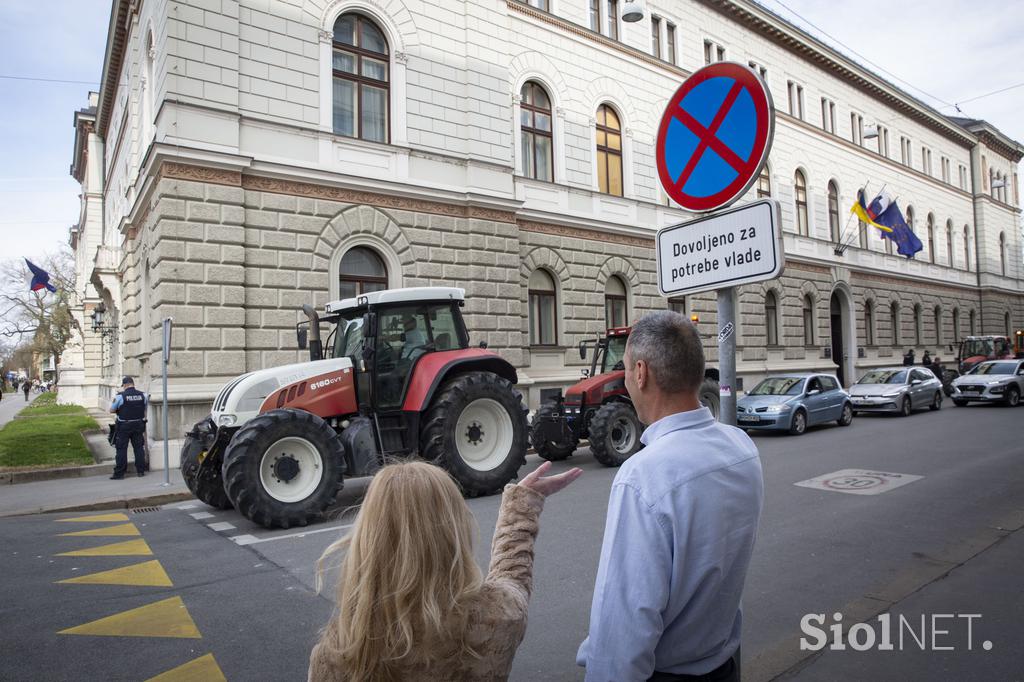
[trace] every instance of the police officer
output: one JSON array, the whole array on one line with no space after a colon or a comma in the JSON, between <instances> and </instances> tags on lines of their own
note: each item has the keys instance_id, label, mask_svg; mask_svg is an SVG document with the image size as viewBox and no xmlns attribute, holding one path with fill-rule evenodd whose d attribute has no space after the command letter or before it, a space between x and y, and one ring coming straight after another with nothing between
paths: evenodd
<instances>
[{"instance_id":1,"label":"police officer","mask_svg":"<svg viewBox=\"0 0 1024 682\"><path fill-rule=\"evenodd\" d=\"M133 448L135 467L138 476L143 476L145 472L145 455L144 446L147 405L147 395L135 389L132 377L124 376L122 382L122 391L114 398L109 411L116 414L117 427L114 444L116 453L115 460L115 468L111 480L123 479L127 470L127 449L129 440Z\"/></svg>"}]
</instances>

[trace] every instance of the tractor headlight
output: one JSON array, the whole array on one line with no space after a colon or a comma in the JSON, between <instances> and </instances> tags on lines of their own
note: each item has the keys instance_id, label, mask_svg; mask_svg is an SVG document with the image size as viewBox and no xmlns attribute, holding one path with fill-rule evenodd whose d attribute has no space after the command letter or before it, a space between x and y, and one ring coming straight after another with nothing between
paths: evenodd
<instances>
[{"instance_id":1,"label":"tractor headlight","mask_svg":"<svg viewBox=\"0 0 1024 682\"><path fill-rule=\"evenodd\" d=\"M218 425L224 427L229 427L234 425L237 421L236 415L232 414L222 414L218 419Z\"/></svg>"}]
</instances>

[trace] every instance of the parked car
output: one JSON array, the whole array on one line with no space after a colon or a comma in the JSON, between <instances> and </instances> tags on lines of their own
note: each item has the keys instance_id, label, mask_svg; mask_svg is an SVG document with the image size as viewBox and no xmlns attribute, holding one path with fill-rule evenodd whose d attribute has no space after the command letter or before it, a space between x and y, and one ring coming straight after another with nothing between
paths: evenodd
<instances>
[{"instance_id":1,"label":"parked car","mask_svg":"<svg viewBox=\"0 0 1024 682\"><path fill-rule=\"evenodd\" d=\"M1020 404L1021 395L1024 394L1024 360L1001 360L983 362L977 365L969 372L953 381L954 390L952 398L955 405L964 406L973 401L984 402L1000 402L1009 406L1016 406Z\"/></svg>"},{"instance_id":2,"label":"parked car","mask_svg":"<svg viewBox=\"0 0 1024 682\"><path fill-rule=\"evenodd\" d=\"M904 367L875 368L862 376L850 389L854 412L890 412L908 416L916 409L927 407L933 410L939 410L942 404L943 396L942 384L927 367Z\"/></svg>"},{"instance_id":3,"label":"parked car","mask_svg":"<svg viewBox=\"0 0 1024 682\"><path fill-rule=\"evenodd\" d=\"M853 420L853 411L849 394L841 388L835 376L824 374L788 374L768 377L737 401L737 425L746 429L781 430L796 435L804 434L808 426L833 421L842 426L848 426Z\"/></svg>"}]
</instances>

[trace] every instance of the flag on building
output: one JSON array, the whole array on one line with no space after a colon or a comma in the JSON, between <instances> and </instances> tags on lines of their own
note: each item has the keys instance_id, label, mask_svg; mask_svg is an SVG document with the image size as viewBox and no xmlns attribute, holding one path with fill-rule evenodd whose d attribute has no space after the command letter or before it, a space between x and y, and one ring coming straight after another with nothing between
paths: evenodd
<instances>
[{"instance_id":1,"label":"flag on building","mask_svg":"<svg viewBox=\"0 0 1024 682\"><path fill-rule=\"evenodd\" d=\"M864 189L859 189L857 193L857 197L850 211L856 215L860 221L873 226L885 233L891 233L892 229L880 224L875 221L876 214L872 213L870 206L866 201Z\"/></svg>"},{"instance_id":2,"label":"flag on building","mask_svg":"<svg viewBox=\"0 0 1024 682\"><path fill-rule=\"evenodd\" d=\"M31 291L38 291L45 288L51 292L56 292L57 288L49 282L50 276L48 272L38 267L26 258L25 260L33 276L30 285Z\"/></svg>"},{"instance_id":3,"label":"flag on building","mask_svg":"<svg viewBox=\"0 0 1024 682\"><path fill-rule=\"evenodd\" d=\"M883 193L875 197L867 206L867 213L873 216L873 223L890 229L881 236L896 242L898 253L912 259L915 254L923 249L923 244L906 222L897 202Z\"/></svg>"}]
</instances>

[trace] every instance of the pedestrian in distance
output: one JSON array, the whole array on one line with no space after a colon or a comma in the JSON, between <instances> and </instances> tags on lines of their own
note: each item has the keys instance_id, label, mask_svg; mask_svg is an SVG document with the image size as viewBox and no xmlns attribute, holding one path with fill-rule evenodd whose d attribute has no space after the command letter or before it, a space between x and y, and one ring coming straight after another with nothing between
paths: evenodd
<instances>
[{"instance_id":1,"label":"pedestrian in distance","mask_svg":"<svg viewBox=\"0 0 1024 682\"><path fill-rule=\"evenodd\" d=\"M641 422L648 425L641 438L645 447L628 459L618 471L612 485L590 617L589 634L578 649L577 664L585 666L587 682L706 680L739 681L739 652L742 621L740 599L757 532L763 498L762 468L756 446L742 430L717 422L708 408L701 405L697 396L704 377L705 357L697 329L681 313L660 311L641 318L632 328L624 354L625 384Z\"/></svg>"},{"instance_id":2,"label":"pedestrian in distance","mask_svg":"<svg viewBox=\"0 0 1024 682\"><path fill-rule=\"evenodd\" d=\"M137 477L144 476L146 468L145 461L145 437L147 405L148 401L145 394L135 389L132 377L126 375L122 380L122 390L112 401L109 411L116 414L116 427L114 440L115 452L115 468L110 480L119 480L124 478L127 470L127 449L130 441L132 446Z\"/></svg>"},{"instance_id":3,"label":"pedestrian in distance","mask_svg":"<svg viewBox=\"0 0 1024 682\"><path fill-rule=\"evenodd\" d=\"M532 582L534 543L545 498L561 490L583 473L578 467L557 475L543 476L551 466L547 461L516 484L505 486L493 539L488 573L483 577L473 555L475 521L454 480L445 470L419 460L386 465L373 477L350 534L329 546L318 563L318 590L331 557L346 549L337 590L335 611L312 652L308 679L312 682L335 681L458 681L507 679L517 647L524 636Z\"/></svg>"},{"instance_id":4,"label":"pedestrian in distance","mask_svg":"<svg viewBox=\"0 0 1024 682\"><path fill-rule=\"evenodd\" d=\"M940 357L937 356L933 358L929 368L942 383L944 380L945 371Z\"/></svg>"},{"instance_id":5,"label":"pedestrian in distance","mask_svg":"<svg viewBox=\"0 0 1024 682\"><path fill-rule=\"evenodd\" d=\"M911 366L915 364L915 353L914 349L908 349L908 350L903 357L903 366Z\"/></svg>"},{"instance_id":6,"label":"pedestrian in distance","mask_svg":"<svg viewBox=\"0 0 1024 682\"><path fill-rule=\"evenodd\" d=\"M924 366L929 367L932 365L932 357L929 351L925 350L920 363Z\"/></svg>"},{"instance_id":7,"label":"pedestrian in distance","mask_svg":"<svg viewBox=\"0 0 1024 682\"><path fill-rule=\"evenodd\" d=\"M26 403L29 399L30 385L28 381L22 382L22 389Z\"/></svg>"}]
</instances>

